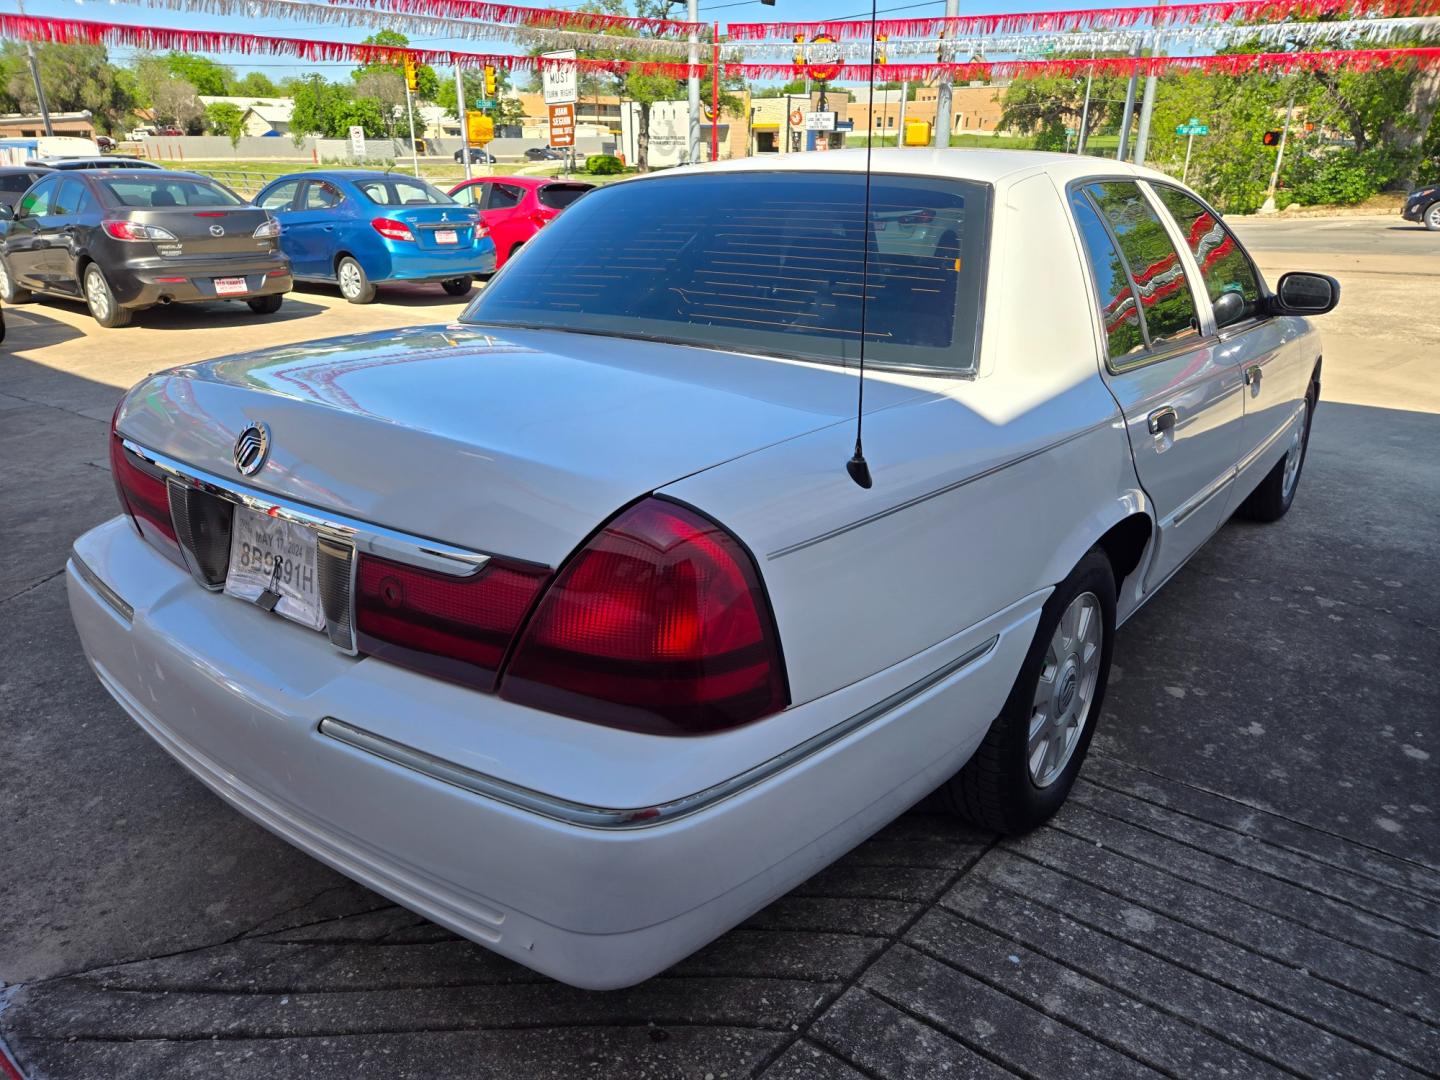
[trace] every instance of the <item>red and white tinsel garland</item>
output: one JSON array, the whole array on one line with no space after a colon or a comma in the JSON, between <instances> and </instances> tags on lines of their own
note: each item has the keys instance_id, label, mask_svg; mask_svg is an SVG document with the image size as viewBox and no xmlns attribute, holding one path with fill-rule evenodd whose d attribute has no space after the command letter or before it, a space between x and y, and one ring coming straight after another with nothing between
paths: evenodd
<instances>
[{"instance_id":1,"label":"red and white tinsel garland","mask_svg":"<svg viewBox=\"0 0 1440 1080\"><path fill-rule=\"evenodd\" d=\"M635 73L685 79L693 72L687 63L648 60L600 59L559 60L536 56L474 53L445 49L431 49L303 39L206 30L187 30L0 13L0 38L71 44L122 46L156 51L211 52L279 55L312 61L400 64L407 53L417 65L448 66L472 66L491 65L509 70L528 70L573 67L584 73ZM710 65L696 64L693 73L701 77L708 73Z\"/></svg>"},{"instance_id":2,"label":"red and white tinsel garland","mask_svg":"<svg viewBox=\"0 0 1440 1080\"><path fill-rule=\"evenodd\" d=\"M1215 0L1209 2L1092 9L1061 10L1008 14L853 21L730 23L726 30L731 41L768 41L825 36L837 40L869 40L873 34L891 37L944 37L1062 31L1070 32L1135 27L1166 27L1241 20L1271 22L1292 18L1306 18L1344 14L1354 17L1387 17L1426 16L1440 11L1440 0Z\"/></svg>"},{"instance_id":3,"label":"red and white tinsel garland","mask_svg":"<svg viewBox=\"0 0 1440 1080\"><path fill-rule=\"evenodd\" d=\"M1440 46L1312 52L1252 53L1194 56L1119 57L984 61L963 63L883 64L841 64L832 81L922 81L948 72L956 81L990 78L1020 78L1050 75L1082 75L1092 71L1096 76L1127 76L1134 70L1142 75L1196 72L1211 74L1238 75L1261 71L1351 70L1362 71L1413 64L1426 68L1440 65ZM791 64L731 63L725 65L726 76L769 80L805 78L807 68Z\"/></svg>"},{"instance_id":4,"label":"red and white tinsel garland","mask_svg":"<svg viewBox=\"0 0 1440 1080\"><path fill-rule=\"evenodd\" d=\"M622 30L647 34L684 37L693 31L698 32L707 28L705 24L658 18L614 15L578 10L561 10L527 7L481 0L340 0L344 2L390 12L458 19L471 19L486 22L545 29L603 33L607 31Z\"/></svg>"}]
</instances>

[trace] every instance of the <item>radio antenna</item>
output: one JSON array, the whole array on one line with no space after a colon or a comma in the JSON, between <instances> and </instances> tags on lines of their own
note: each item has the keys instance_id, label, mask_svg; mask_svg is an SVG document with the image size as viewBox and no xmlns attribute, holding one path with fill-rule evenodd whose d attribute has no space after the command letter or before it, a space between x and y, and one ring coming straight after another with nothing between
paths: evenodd
<instances>
[{"instance_id":1,"label":"radio antenna","mask_svg":"<svg viewBox=\"0 0 1440 1080\"><path fill-rule=\"evenodd\" d=\"M877 0L872 0L870 35L870 60L868 70L869 93L867 110L868 124L867 130L865 179L862 227L862 272L859 338L859 371L854 453L846 465L848 475L860 488L869 489L873 482L869 466L863 451L863 428L865 353L867 332L867 316L869 296L868 269L870 248L871 188L871 168L874 134L876 35Z\"/></svg>"}]
</instances>

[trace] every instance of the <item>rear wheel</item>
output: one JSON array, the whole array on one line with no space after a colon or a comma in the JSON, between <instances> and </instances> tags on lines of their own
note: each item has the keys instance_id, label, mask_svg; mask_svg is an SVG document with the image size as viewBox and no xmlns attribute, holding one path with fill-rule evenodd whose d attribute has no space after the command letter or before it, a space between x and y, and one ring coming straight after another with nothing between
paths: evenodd
<instances>
[{"instance_id":1,"label":"rear wheel","mask_svg":"<svg viewBox=\"0 0 1440 1080\"><path fill-rule=\"evenodd\" d=\"M1440 231L1440 200L1433 203L1428 207L1423 216L1423 220L1426 228L1432 231Z\"/></svg>"},{"instance_id":2,"label":"rear wheel","mask_svg":"<svg viewBox=\"0 0 1440 1080\"><path fill-rule=\"evenodd\" d=\"M273 314L279 310L283 302L283 294L273 294L251 299L246 301L251 310L257 314L266 315Z\"/></svg>"},{"instance_id":3,"label":"rear wheel","mask_svg":"<svg viewBox=\"0 0 1440 1080\"><path fill-rule=\"evenodd\" d=\"M116 328L128 325L132 318L133 311L120 307L98 264L91 263L85 267L83 280L85 297L91 315L99 325L106 328Z\"/></svg>"},{"instance_id":4,"label":"rear wheel","mask_svg":"<svg viewBox=\"0 0 1440 1080\"><path fill-rule=\"evenodd\" d=\"M1099 548L1092 549L1047 599L1032 643L1007 701L971 760L939 791L942 799L954 811L979 826L1005 833L1024 833L1043 823L1061 807L1080 769L1101 709L1108 677L1115 620L1115 578L1109 559Z\"/></svg>"},{"instance_id":5,"label":"rear wheel","mask_svg":"<svg viewBox=\"0 0 1440 1080\"><path fill-rule=\"evenodd\" d=\"M1313 386L1304 401L1304 413L1291 432L1285 454L1240 506L1237 511L1238 516L1251 520L1264 523L1277 521L1287 513L1293 502L1308 446L1308 439L1315 400L1315 394Z\"/></svg>"},{"instance_id":6,"label":"rear wheel","mask_svg":"<svg viewBox=\"0 0 1440 1080\"><path fill-rule=\"evenodd\" d=\"M458 297L467 295L472 290L472 281L469 276L441 281L442 287L448 295Z\"/></svg>"},{"instance_id":7,"label":"rear wheel","mask_svg":"<svg viewBox=\"0 0 1440 1080\"><path fill-rule=\"evenodd\" d=\"M30 291L17 286L7 262L0 257L0 300L7 304L15 304L27 301L31 298Z\"/></svg>"},{"instance_id":8,"label":"rear wheel","mask_svg":"<svg viewBox=\"0 0 1440 1080\"><path fill-rule=\"evenodd\" d=\"M377 288L369 280L363 268L353 257L343 256L337 266L337 278L342 296L351 304L367 304L374 300Z\"/></svg>"}]
</instances>

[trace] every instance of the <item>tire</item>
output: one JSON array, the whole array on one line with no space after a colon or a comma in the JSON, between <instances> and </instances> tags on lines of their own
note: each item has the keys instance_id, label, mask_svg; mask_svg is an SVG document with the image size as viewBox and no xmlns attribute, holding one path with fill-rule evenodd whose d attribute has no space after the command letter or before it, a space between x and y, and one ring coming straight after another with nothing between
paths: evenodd
<instances>
[{"instance_id":1,"label":"tire","mask_svg":"<svg viewBox=\"0 0 1440 1080\"><path fill-rule=\"evenodd\" d=\"M337 262L336 273L341 294L350 304L367 304L373 301L376 295L376 287L368 278L358 261L348 255L343 257Z\"/></svg>"},{"instance_id":2,"label":"tire","mask_svg":"<svg viewBox=\"0 0 1440 1080\"><path fill-rule=\"evenodd\" d=\"M1114 639L1116 588L1113 566L1102 550L1093 547L1046 601L1032 643L1004 707L968 763L938 791L941 799L951 810L981 828L1009 834L1028 832L1048 820L1065 801L1083 762L1103 704ZM1032 751L1031 724L1038 725Z\"/></svg>"},{"instance_id":3,"label":"tire","mask_svg":"<svg viewBox=\"0 0 1440 1080\"><path fill-rule=\"evenodd\" d=\"M1262 523L1271 523L1285 516L1293 502L1303 468L1317 395L1313 384L1305 399L1305 415L1292 436L1287 452L1237 509L1236 514L1242 518Z\"/></svg>"},{"instance_id":4,"label":"tire","mask_svg":"<svg viewBox=\"0 0 1440 1080\"><path fill-rule=\"evenodd\" d=\"M1431 231L1440 231L1440 199L1428 205L1422 216L1422 219L1426 228Z\"/></svg>"},{"instance_id":5,"label":"tire","mask_svg":"<svg viewBox=\"0 0 1440 1080\"><path fill-rule=\"evenodd\" d=\"M130 324L134 312L119 305L98 264L91 262L83 270L83 289L87 305L93 318L102 328L119 328Z\"/></svg>"},{"instance_id":6,"label":"tire","mask_svg":"<svg viewBox=\"0 0 1440 1080\"><path fill-rule=\"evenodd\" d=\"M441 283L444 290L449 296L460 297L468 295L472 288L472 279L468 276L445 280Z\"/></svg>"},{"instance_id":7,"label":"tire","mask_svg":"<svg viewBox=\"0 0 1440 1080\"><path fill-rule=\"evenodd\" d=\"M257 314L264 315L273 314L279 310L283 302L283 294L273 294L255 298L245 301L251 310Z\"/></svg>"},{"instance_id":8,"label":"tire","mask_svg":"<svg viewBox=\"0 0 1440 1080\"><path fill-rule=\"evenodd\" d=\"M19 287L16 284L7 262L0 257L0 302L12 305L25 302L31 299L30 291Z\"/></svg>"}]
</instances>

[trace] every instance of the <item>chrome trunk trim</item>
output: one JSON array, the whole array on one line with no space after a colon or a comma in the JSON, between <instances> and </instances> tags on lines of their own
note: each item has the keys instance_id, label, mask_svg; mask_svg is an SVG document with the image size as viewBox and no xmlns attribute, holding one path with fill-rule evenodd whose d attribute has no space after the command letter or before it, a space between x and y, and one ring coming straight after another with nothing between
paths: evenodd
<instances>
[{"instance_id":1,"label":"chrome trunk trim","mask_svg":"<svg viewBox=\"0 0 1440 1080\"><path fill-rule=\"evenodd\" d=\"M990 654L999 642L998 634L895 693L785 751L737 775L687 796L649 807L613 808L590 806L542 793L456 764L328 716L320 721L320 733L351 747L480 796L571 825L606 830L631 830L661 825L703 811L713 805L741 793L810 758Z\"/></svg>"},{"instance_id":2,"label":"chrome trunk trim","mask_svg":"<svg viewBox=\"0 0 1440 1080\"><path fill-rule=\"evenodd\" d=\"M114 589L101 579L98 575L79 555L72 547L69 561L80 578L108 605L128 623L133 623L134 615L133 606L124 600Z\"/></svg>"}]
</instances>

